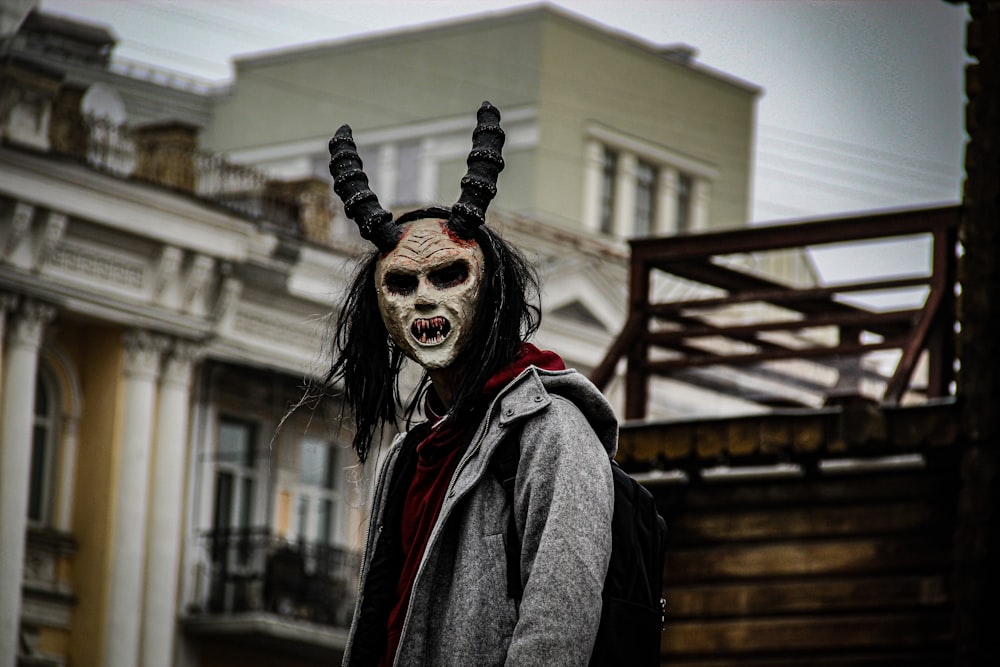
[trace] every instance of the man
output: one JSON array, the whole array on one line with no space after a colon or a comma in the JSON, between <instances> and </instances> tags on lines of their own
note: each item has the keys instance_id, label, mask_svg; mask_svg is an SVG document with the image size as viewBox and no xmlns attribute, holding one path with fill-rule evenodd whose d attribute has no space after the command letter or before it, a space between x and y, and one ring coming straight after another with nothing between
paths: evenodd
<instances>
[{"instance_id":1,"label":"man","mask_svg":"<svg viewBox=\"0 0 1000 667\"><path fill-rule=\"evenodd\" d=\"M616 448L617 424L611 407L591 383L575 371L566 370L560 357L525 342L537 329L540 311L530 298L538 292L537 279L520 253L484 225L486 207L495 195L504 137L497 110L487 102L482 105L459 201L451 209L437 207L411 212L394 221L370 190L348 126L342 126L330 143L331 173L347 214L378 248L360 267L339 314L327 387L339 383L357 426L353 447L363 463L384 423L394 420L399 400L398 377L405 356L422 366L426 374L406 414L422 409L426 418L395 439L376 483L362 568L359 596L343 664L351 666L587 665L600 619L601 592L610 556L613 495L610 461ZM499 445L516 438L519 452L512 507L491 461ZM505 541L512 511L521 552L509 566Z\"/></svg>"}]
</instances>

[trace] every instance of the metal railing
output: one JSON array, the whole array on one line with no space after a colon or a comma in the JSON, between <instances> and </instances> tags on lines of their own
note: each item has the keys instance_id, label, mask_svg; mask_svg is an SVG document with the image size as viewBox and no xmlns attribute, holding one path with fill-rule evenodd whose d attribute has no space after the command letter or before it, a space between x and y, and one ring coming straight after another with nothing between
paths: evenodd
<instances>
[{"instance_id":1,"label":"metal railing","mask_svg":"<svg viewBox=\"0 0 1000 667\"><path fill-rule=\"evenodd\" d=\"M608 385L621 358L628 360L625 381L626 419L646 417L650 381L657 376L726 394L731 393L766 407L811 406L804 396L818 396L826 403L855 394L893 405L918 394L926 398L948 396L954 376L955 296L959 207L953 206L876 214L796 224L766 226L680 237L631 240L629 315L623 329L590 377L599 388ZM743 267L734 257L758 257L764 253L796 251L852 243L868 243L903 238L930 238L930 271L908 275L861 279L829 285L796 286ZM858 302L858 295L917 288L926 292L921 306L886 311ZM658 302L652 296L655 276L700 287L687 291L689 298ZM889 350L898 355L887 372L870 362L872 353ZM914 385L914 372L920 362L926 370L925 386ZM865 380L874 379L878 395L867 396L861 386ZM873 267L856 266L856 276Z\"/></svg>"},{"instance_id":2,"label":"metal railing","mask_svg":"<svg viewBox=\"0 0 1000 667\"><path fill-rule=\"evenodd\" d=\"M206 586L197 606L206 614L215 615L259 611L273 613L283 617L325 625L347 627L353 611L360 560L358 554L332 545L288 541L274 536L265 527L212 531L202 535L207 557Z\"/></svg>"},{"instance_id":3,"label":"metal railing","mask_svg":"<svg viewBox=\"0 0 1000 667\"><path fill-rule=\"evenodd\" d=\"M82 157L89 167L122 178L134 178L184 191L206 201L251 219L263 221L294 235L302 234L302 221L305 216L320 213L328 221L334 217L333 202L328 190L307 189L297 192L258 169L232 162L222 155L183 146L157 145L154 151L143 147L135 131L104 118L85 116L82 120L86 141Z\"/></svg>"}]
</instances>

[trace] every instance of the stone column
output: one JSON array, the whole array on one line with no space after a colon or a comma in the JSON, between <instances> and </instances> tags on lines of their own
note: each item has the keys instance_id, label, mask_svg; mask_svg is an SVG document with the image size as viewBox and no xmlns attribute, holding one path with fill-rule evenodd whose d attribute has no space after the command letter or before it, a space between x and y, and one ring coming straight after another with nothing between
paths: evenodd
<instances>
[{"instance_id":1,"label":"stone column","mask_svg":"<svg viewBox=\"0 0 1000 667\"><path fill-rule=\"evenodd\" d=\"M5 344L2 389L2 425L0 429L0 667L15 667L17 660L21 603L21 584L27 523L27 505L30 481L35 390L39 353L44 327L55 315L55 308L29 301L13 319Z\"/></svg>"},{"instance_id":2,"label":"stone column","mask_svg":"<svg viewBox=\"0 0 1000 667\"><path fill-rule=\"evenodd\" d=\"M390 209L396 202L398 167L398 146L392 142L387 142L380 145L374 162L375 169L370 182L372 190L378 193L383 205Z\"/></svg>"},{"instance_id":3,"label":"stone column","mask_svg":"<svg viewBox=\"0 0 1000 667\"><path fill-rule=\"evenodd\" d=\"M420 202L431 202L436 200L437 179L437 165L434 158L436 146L434 140L425 138L420 143L420 149L418 163L418 197Z\"/></svg>"},{"instance_id":4,"label":"stone column","mask_svg":"<svg viewBox=\"0 0 1000 667\"><path fill-rule=\"evenodd\" d=\"M694 178L692 184L690 221L691 225L690 229L694 232L701 232L708 231L709 227L710 212L711 186L709 182L702 178Z\"/></svg>"},{"instance_id":5,"label":"stone column","mask_svg":"<svg viewBox=\"0 0 1000 667\"><path fill-rule=\"evenodd\" d=\"M586 142L584 149L584 164L583 197L582 220L584 228L588 231L595 233L600 233L601 184L602 180L602 162L604 147L600 142L591 139Z\"/></svg>"},{"instance_id":6,"label":"stone column","mask_svg":"<svg viewBox=\"0 0 1000 667\"><path fill-rule=\"evenodd\" d=\"M194 349L191 345L182 342L175 345L165 365L160 387L150 492L149 529L148 533L141 651L143 667L170 667L173 663L178 587L181 563L182 517L185 465L188 440L189 407Z\"/></svg>"},{"instance_id":7,"label":"stone column","mask_svg":"<svg viewBox=\"0 0 1000 667\"><path fill-rule=\"evenodd\" d=\"M140 619L142 604L146 538L147 504L157 379L159 374L160 358L166 340L142 331L131 331L123 337L125 357L122 410L122 424L118 449L112 536L107 618L104 641L104 667L135 667L139 665Z\"/></svg>"},{"instance_id":8,"label":"stone column","mask_svg":"<svg viewBox=\"0 0 1000 667\"><path fill-rule=\"evenodd\" d=\"M656 228L656 234L676 236L678 232L678 202L679 174L678 170L670 167L662 167L660 177L658 181L656 196L656 209L657 213Z\"/></svg>"},{"instance_id":9,"label":"stone column","mask_svg":"<svg viewBox=\"0 0 1000 667\"><path fill-rule=\"evenodd\" d=\"M8 313L14 310L18 302L18 298L14 295L6 293L0 293L0 408L2 408L3 394L3 384L2 382L4 366L3 361L5 348L4 343L5 332L8 319Z\"/></svg>"},{"instance_id":10,"label":"stone column","mask_svg":"<svg viewBox=\"0 0 1000 667\"><path fill-rule=\"evenodd\" d=\"M638 161L636 155L621 150L618 155L618 167L615 186L614 209L614 235L623 238L634 236L635 222L636 174Z\"/></svg>"}]
</instances>

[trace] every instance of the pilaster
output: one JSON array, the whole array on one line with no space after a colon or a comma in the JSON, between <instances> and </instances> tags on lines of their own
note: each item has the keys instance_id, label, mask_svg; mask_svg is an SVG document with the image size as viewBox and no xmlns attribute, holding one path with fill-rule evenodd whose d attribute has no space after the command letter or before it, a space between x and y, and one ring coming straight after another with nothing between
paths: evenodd
<instances>
[{"instance_id":1,"label":"pilaster","mask_svg":"<svg viewBox=\"0 0 1000 667\"><path fill-rule=\"evenodd\" d=\"M176 613L181 564L182 514L192 371L196 356L196 347L181 341L175 343L165 361L157 406L155 442L150 490L149 529L147 539L147 557L144 582L143 619L140 664L146 667L171 667L175 643Z\"/></svg>"},{"instance_id":2,"label":"pilaster","mask_svg":"<svg viewBox=\"0 0 1000 667\"><path fill-rule=\"evenodd\" d=\"M657 199L656 209L657 213L656 234L677 235L678 231L677 205L679 181L679 173L677 169L666 167L662 167L658 182L656 195Z\"/></svg>"},{"instance_id":3,"label":"pilaster","mask_svg":"<svg viewBox=\"0 0 1000 667\"><path fill-rule=\"evenodd\" d=\"M2 415L0 419L0 565L0 667L15 667L17 659L21 605L21 586L27 523L27 505L30 481L35 390L39 353L45 327L54 317L57 311L51 306L28 300L13 318L5 339L2 387Z\"/></svg>"},{"instance_id":4,"label":"pilaster","mask_svg":"<svg viewBox=\"0 0 1000 667\"><path fill-rule=\"evenodd\" d=\"M615 188L614 234L621 238L633 236L634 226L635 196L636 190L636 170L638 161L635 154L620 150L618 161Z\"/></svg>"},{"instance_id":5,"label":"pilaster","mask_svg":"<svg viewBox=\"0 0 1000 667\"><path fill-rule=\"evenodd\" d=\"M582 213L582 220L584 228L588 231L594 233L600 233L601 186L603 146L599 141L591 139L586 142L584 150L584 182L583 189L584 199Z\"/></svg>"},{"instance_id":6,"label":"pilaster","mask_svg":"<svg viewBox=\"0 0 1000 667\"><path fill-rule=\"evenodd\" d=\"M143 594L147 517L147 506L157 380L159 376L160 361L167 340L144 331L130 331L123 336L124 365L122 415L122 425L119 437L113 511L113 526L107 614L104 642L104 667L134 667L139 664L140 625Z\"/></svg>"}]
</instances>

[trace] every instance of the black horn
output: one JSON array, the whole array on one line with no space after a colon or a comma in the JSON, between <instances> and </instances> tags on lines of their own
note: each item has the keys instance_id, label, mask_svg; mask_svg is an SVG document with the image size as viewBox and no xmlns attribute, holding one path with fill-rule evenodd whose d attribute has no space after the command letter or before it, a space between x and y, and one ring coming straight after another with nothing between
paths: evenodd
<instances>
[{"instance_id":1,"label":"black horn","mask_svg":"<svg viewBox=\"0 0 1000 667\"><path fill-rule=\"evenodd\" d=\"M400 237L400 229L392 222L392 213L381 206L376 195L371 189L353 138L351 128L345 124L339 128L329 143L330 160L329 168L334 180L334 190L344 204L346 215L358 225L362 237L370 241L383 253L391 251L397 244Z\"/></svg>"},{"instance_id":2,"label":"black horn","mask_svg":"<svg viewBox=\"0 0 1000 667\"><path fill-rule=\"evenodd\" d=\"M499 124L500 118L499 110L485 100L477 112L477 126L473 133L473 146L467 160L468 171L461 181L461 194L457 203L452 206L448 226L461 238L470 238L476 228L485 223L485 215L487 207L497 193L496 183L499 173L504 167L502 149L505 139L505 135Z\"/></svg>"}]
</instances>

